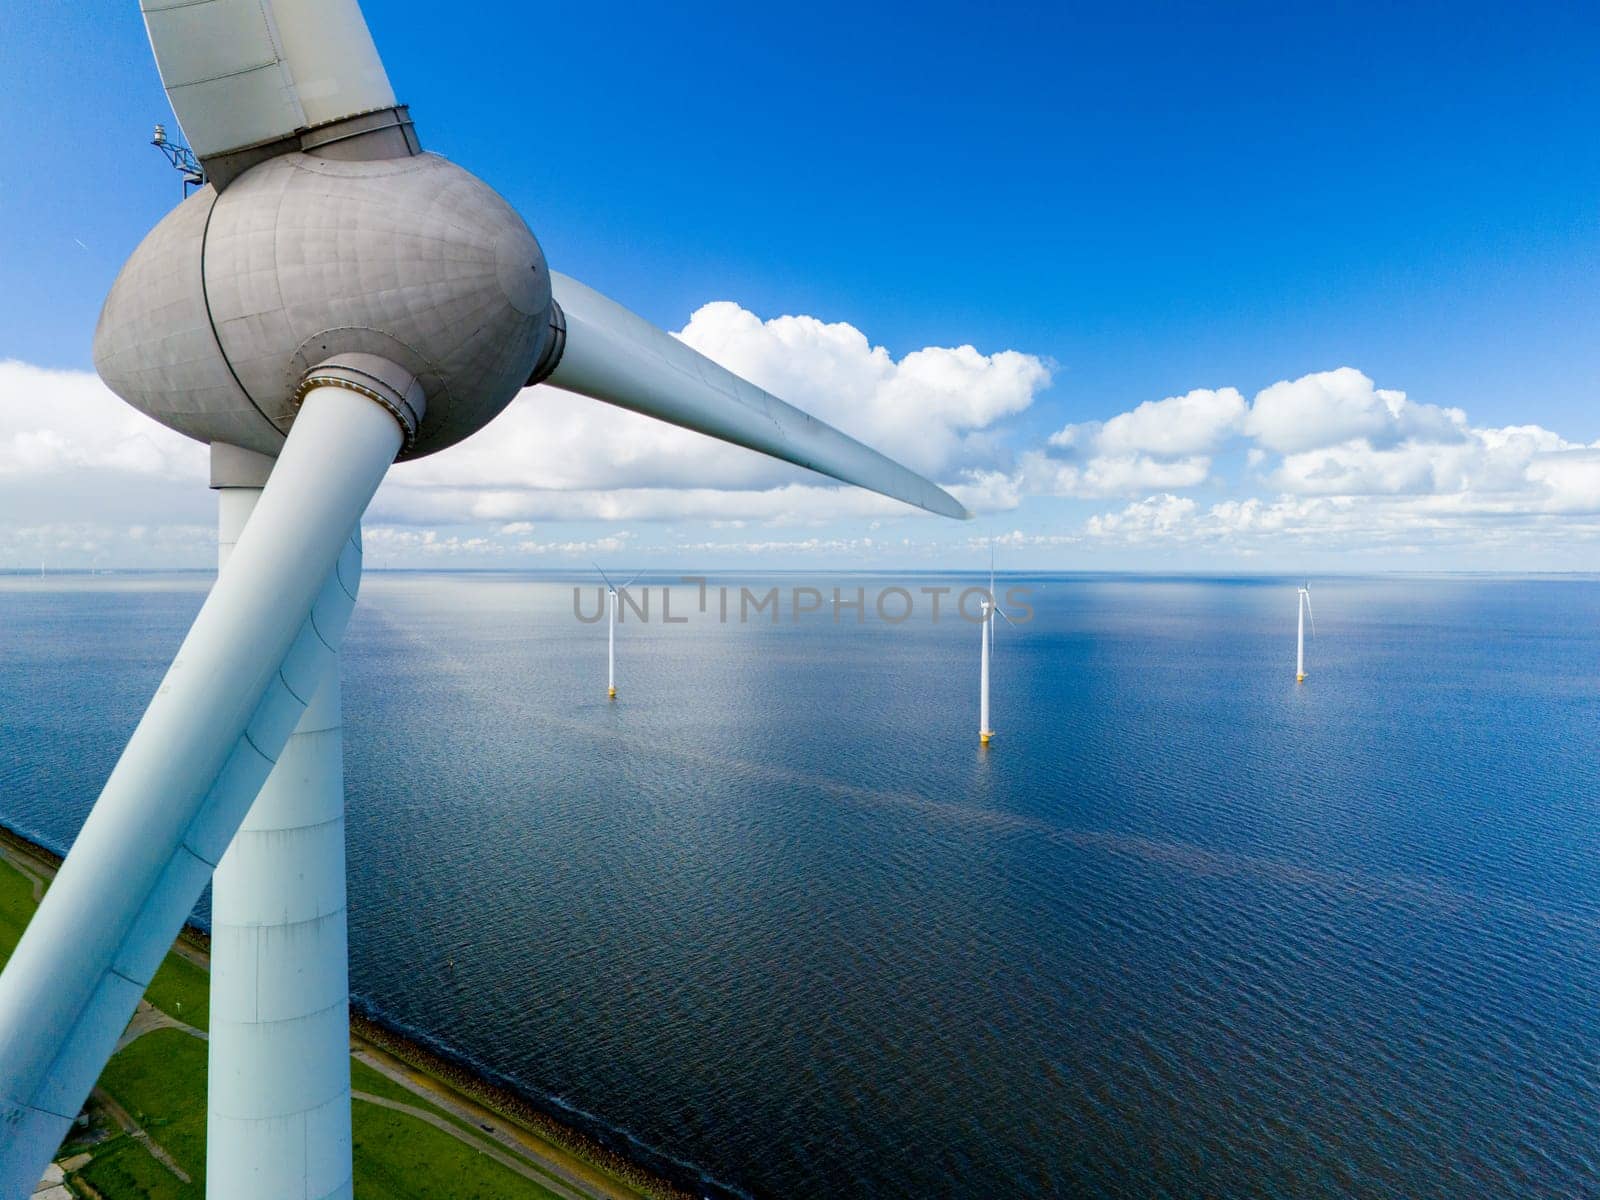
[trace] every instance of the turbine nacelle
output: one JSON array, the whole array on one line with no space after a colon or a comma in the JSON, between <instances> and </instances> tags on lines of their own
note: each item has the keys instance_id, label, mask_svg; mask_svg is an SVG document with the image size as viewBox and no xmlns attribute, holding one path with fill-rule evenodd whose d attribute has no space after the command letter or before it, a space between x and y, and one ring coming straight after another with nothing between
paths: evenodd
<instances>
[{"instance_id":1,"label":"turbine nacelle","mask_svg":"<svg viewBox=\"0 0 1600 1200\"><path fill-rule=\"evenodd\" d=\"M387 360L415 379L425 397L426 415L410 428L401 458L427 455L472 435L505 408L530 378L545 375L560 353L560 319L544 254L522 218L487 184L436 154L352 161L292 152L255 165L219 192L209 185L182 203L147 236L120 273L102 311L94 342L95 367L116 394L160 423L204 442L226 442L275 456L294 420L307 371L340 356L363 355Z\"/></svg>"}]
</instances>

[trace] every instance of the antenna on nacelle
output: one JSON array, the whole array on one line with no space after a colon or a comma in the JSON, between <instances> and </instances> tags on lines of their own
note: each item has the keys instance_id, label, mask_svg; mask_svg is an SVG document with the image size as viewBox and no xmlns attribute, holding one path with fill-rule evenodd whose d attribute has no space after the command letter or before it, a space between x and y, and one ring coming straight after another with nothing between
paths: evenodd
<instances>
[{"instance_id":1,"label":"antenna on nacelle","mask_svg":"<svg viewBox=\"0 0 1600 1200\"><path fill-rule=\"evenodd\" d=\"M156 123L150 143L161 151L172 166L182 174L184 198L188 197L191 188L203 187L208 181L203 167L190 149L181 143L169 140L164 124Z\"/></svg>"}]
</instances>

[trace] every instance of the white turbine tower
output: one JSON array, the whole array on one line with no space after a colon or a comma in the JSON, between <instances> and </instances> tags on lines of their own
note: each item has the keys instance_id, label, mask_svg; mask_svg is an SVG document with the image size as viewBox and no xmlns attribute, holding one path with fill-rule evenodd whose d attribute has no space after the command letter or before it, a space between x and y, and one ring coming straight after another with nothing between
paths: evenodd
<instances>
[{"instance_id":1,"label":"white turbine tower","mask_svg":"<svg viewBox=\"0 0 1600 1200\"><path fill-rule=\"evenodd\" d=\"M650 415L957 518L968 514L938 487L727 371L583 284L552 272L525 221L483 181L420 147L408 110L397 102L356 0L140 0L163 83L207 181L166 217L131 256L108 296L95 337L95 366L115 393L155 420L211 446L224 561L214 586L0 980L0 1197L28 1195L86 1097L153 974L213 873L216 881L207 1193L228 1200L351 1197L339 651L360 578L359 520L392 462L438 452L482 429L528 384L542 382Z\"/></svg>"},{"instance_id":2,"label":"white turbine tower","mask_svg":"<svg viewBox=\"0 0 1600 1200\"><path fill-rule=\"evenodd\" d=\"M980 602L982 618L980 624L980 745L988 747L994 734L990 720L990 670L995 622L997 616L1014 625L1009 616L999 608L995 592L993 550L991 546L991 570L988 592Z\"/></svg>"},{"instance_id":3,"label":"white turbine tower","mask_svg":"<svg viewBox=\"0 0 1600 1200\"><path fill-rule=\"evenodd\" d=\"M1297 654L1297 664L1296 677L1297 683L1304 682L1307 676L1305 665L1305 637L1307 618L1310 617L1313 636L1315 632L1314 627L1314 616L1311 610L1311 599L1308 582L1298 589Z\"/></svg>"},{"instance_id":4,"label":"white turbine tower","mask_svg":"<svg viewBox=\"0 0 1600 1200\"><path fill-rule=\"evenodd\" d=\"M980 646L980 745L988 747L994 734L990 722L990 662L992 638L993 603L986 597L981 601Z\"/></svg>"},{"instance_id":5,"label":"white turbine tower","mask_svg":"<svg viewBox=\"0 0 1600 1200\"><path fill-rule=\"evenodd\" d=\"M598 564L593 564L607 585L608 607L608 698L615 700L617 694L615 666L615 641L619 595L619 590L624 591L638 578L637 574L619 588L610 581Z\"/></svg>"}]
</instances>

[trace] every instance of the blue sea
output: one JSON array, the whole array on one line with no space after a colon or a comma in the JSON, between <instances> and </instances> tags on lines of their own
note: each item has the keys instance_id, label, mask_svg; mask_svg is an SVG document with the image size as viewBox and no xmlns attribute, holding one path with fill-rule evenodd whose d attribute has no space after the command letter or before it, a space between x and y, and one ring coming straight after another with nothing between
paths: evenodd
<instances>
[{"instance_id":1,"label":"blue sea","mask_svg":"<svg viewBox=\"0 0 1600 1200\"><path fill-rule=\"evenodd\" d=\"M630 619L618 630L619 700L605 699L605 627L573 618L573 582L594 611L592 576L369 573L345 648L352 983L358 1002L713 1197L1487 1197L1600 1195L1600 582L1590 578L1349 577L1312 580L1316 619L1305 684L1294 683L1296 579L1009 575L1035 615L996 632L992 747L978 746L978 628L961 620L884 622L871 611L876 588L978 584L974 578L714 578L705 616L690 585L673 591L674 624ZM69 844L209 586L203 575L0 577L0 819L61 849ZM721 585L868 589L868 619L717 620Z\"/></svg>"}]
</instances>

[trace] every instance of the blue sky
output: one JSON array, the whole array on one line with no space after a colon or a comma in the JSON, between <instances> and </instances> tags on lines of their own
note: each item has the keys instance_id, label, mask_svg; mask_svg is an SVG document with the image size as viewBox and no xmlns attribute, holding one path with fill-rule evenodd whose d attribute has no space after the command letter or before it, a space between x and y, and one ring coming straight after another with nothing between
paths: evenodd
<instances>
[{"instance_id":1,"label":"blue sky","mask_svg":"<svg viewBox=\"0 0 1600 1200\"><path fill-rule=\"evenodd\" d=\"M817 524L770 521L771 506L730 504L728 522L529 508L538 565L554 565L552 548L623 538L622 549L672 562L855 563L863 557L958 560L973 537L1013 532L1016 559L1038 566L1249 565L1263 553L1319 567L1490 566L1517 544L1523 566L1580 568L1593 531L1590 443L1600 439L1600 291L1594 284L1600 264L1600 16L1585 6L1281 6L989 9L966 5L770 7L474 4L452 8L370 0L363 6L399 96L411 105L424 144L483 176L525 214L556 269L578 276L675 332L707 301L731 301L763 320L797 313L852 326L896 360L925 346L1019 351L1048 365L1051 380L992 420L958 431L975 445L931 468L953 484L974 469L1022 476L1019 462L1060 430L1199 389L1237 389L1248 406L1263 388L1348 366L1410 404L1463 411L1454 434L1418 444L1405 419L1365 436L1368 456L1396 445L1459 444L1467 429L1535 425L1559 437L1564 490L1512 506L1461 503L1502 466L1477 462L1338 494L1390 531L1362 540L1360 514L1343 513L1336 532L1302 509L1280 513L1283 542L1231 540L1227 530L1124 538L1087 532L1093 518L1166 497L1191 502L1190 521L1225 501L1303 499L1273 456L1294 452L1242 432L1212 439L1204 481L1104 489L1020 484L964 529L886 514L820 510ZM56 370L85 371L97 309L121 261L178 197L178 182L147 143L152 123L171 120L134 2L80 4L0 12L0 115L14 140L0 177L0 358ZM433 547L487 540L488 552L426 551L440 566L519 560L495 521L390 504L399 562L431 531ZM210 553L176 538L164 550L119 548L114 519L85 508L64 540L120 562ZM187 504L163 476L152 481L148 527L204 523L210 498ZM1455 496L1456 525L1401 545L1422 496ZM22 561L43 518L15 506L10 546ZM20 376L0 384L0 434L28 400Z\"/></svg>"}]
</instances>

